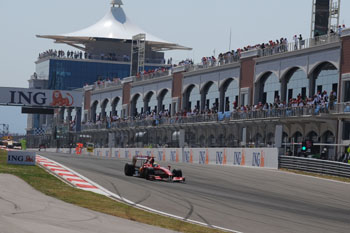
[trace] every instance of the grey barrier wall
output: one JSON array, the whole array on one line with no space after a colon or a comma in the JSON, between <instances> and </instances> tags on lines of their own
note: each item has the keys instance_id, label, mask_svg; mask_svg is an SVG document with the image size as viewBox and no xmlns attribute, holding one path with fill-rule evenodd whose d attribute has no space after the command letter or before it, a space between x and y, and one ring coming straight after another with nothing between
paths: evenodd
<instances>
[{"instance_id":1,"label":"grey barrier wall","mask_svg":"<svg viewBox=\"0 0 350 233\"><path fill-rule=\"evenodd\" d=\"M325 160L314 159L286 156L278 156L278 150L275 148L182 148L111 148L98 148L91 152L87 152L86 149L82 149L82 154L88 154L92 156L126 159L131 159L135 155L139 155L154 156L156 161L164 161L181 163L196 164L226 165L247 167L270 168L274 169L283 168L303 171L324 174L350 178L350 164ZM50 152L54 152L76 154L76 150L73 148L49 148L44 150Z\"/></svg>"},{"instance_id":2,"label":"grey barrier wall","mask_svg":"<svg viewBox=\"0 0 350 233\"><path fill-rule=\"evenodd\" d=\"M117 158L130 159L135 155L154 156L156 161L184 163L191 164L200 164L225 165L251 167L265 168L278 169L278 148L97 148L92 152L88 152L84 148L81 153L95 156L104 157ZM67 153L76 154L75 148L49 148L45 151L52 152Z\"/></svg>"},{"instance_id":3,"label":"grey barrier wall","mask_svg":"<svg viewBox=\"0 0 350 233\"><path fill-rule=\"evenodd\" d=\"M297 170L324 174L350 178L350 164L344 163L325 160L313 159L296 157L284 156L280 156L279 159L279 168L283 168Z\"/></svg>"}]
</instances>

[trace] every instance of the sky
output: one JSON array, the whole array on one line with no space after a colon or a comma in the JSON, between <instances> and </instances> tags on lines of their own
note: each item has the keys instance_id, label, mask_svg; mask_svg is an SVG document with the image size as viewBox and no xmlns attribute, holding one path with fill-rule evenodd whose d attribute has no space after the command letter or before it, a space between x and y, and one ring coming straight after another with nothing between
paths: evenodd
<instances>
[{"instance_id":1,"label":"sky","mask_svg":"<svg viewBox=\"0 0 350 233\"><path fill-rule=\"evenodd\" d=\"M166 58L172 57L174 62L189 58L194 59L195 63L200 62L201 57L215 55L229 50L231 29L231 49L235 49L285 37L290 41L295 34L302 34L304 38L310 37L312 5L312 0L209 0L123 0L125 12L130 19L146 31L162 39L193 48L193 51L175 51L166 53ZM110 7L110 0L0 0L0 86L17 87L28 87L28 80L35 70L35 61L39 53L49 49L62 49L66 51L71 47L55 44L51 40L35 38L35 35L58 34L73 32L84 28L93 24L103 17ZM0 124L9 124L11 133L25 133L26 123L26 115L22 115L19 107L0 107ZM350 14L344 14L350 11L350 1L341 1L341 8L340 23L350 25Z\"/></svg>"}]
</instances>

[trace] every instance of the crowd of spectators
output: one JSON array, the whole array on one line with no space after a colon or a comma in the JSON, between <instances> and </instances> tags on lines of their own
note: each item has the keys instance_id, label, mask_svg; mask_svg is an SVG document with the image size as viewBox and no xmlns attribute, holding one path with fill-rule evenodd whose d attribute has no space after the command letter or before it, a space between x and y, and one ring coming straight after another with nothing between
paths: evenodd
<instances>
[{"instance_id":1,"label":"crowd of spectators","mask_svg":"<svg viewBox=\"0 0 350 233\"><path fill-rule=\"evenodd\" d=\"M158 77L169 74L169 69L164 67L160 67L155 69L146 70L142 72L137 73L136 77L139 78L149 78Z\"/></svg>"},{"instance_id":2,"label":"crowd of spectators","mask_svg":"<svg viewBox=\"0 0 350 233\"><path fill-rule=\"evenodd\" d=\"M179 66L189 65L193 65L194 63L192 59L186 59L181 61L177 64L179 65L173 65L174 67Z\"/></svg>"},{"instance_id":3,"label":"crowd of spectators","mask_svg":"<svg viewBox=\"0 0 350 233\"><path fill-rule=\"evenodd\" d=\"M130 56L126 55L118 55L114 53L103 54L103 53L99 55L93 55L86 52L78 51L69 51L69 50L66 52L62 50L53 50L51 49L39 54L38 58L41 59L48 57L54 57L72 59L87 59L104 60L115 61L130 62Z\"/></svg>"},{"instance_id":4,"label":"crowd of spectators","mask_svg":"<svg viewBox=\"0 0 350 233\"><path fill-rule=\"evenodd\" d=\"M259 56L265 56L274 54L287 52L291 50L295 50L302 49L306 47L306 42L302 35L300 34L292 36L292 43L289 43L287 38L283 37L275 40L271 40L266 43L262 43L254 45L249 45L242 48L239 48L235 50L229 51L225 53L220 53L217 58L215 56L203 57L201 60L201 64L205 67L207 67L228 64L228 63L237 62L240 58L242 52L247 52L247 51L259 49L260 51ZM336 34L341 35L343 29L345 29L345 25L338 27L337 34L331 29L331 36ZM316 43L319 39L316 32L315 41Z\"/></svg>"},{"instance_id":5,"label":"crowd of spectators","mask_svg":"<svg viewBox=\"0 0 350 233\"><path fill-rule=\"evenodd\" d=\"M68 58L69 59L87 59L102 60L113 61L128 62L132 61L129 55L118 55L115 53L110 53L106 54L102 53L98 55L80 51L69 51L69 50L66 52L62 50L53 50L51 49L41 53L40 52L38 58L41 59L48 57ZM151 64L164 64L166 63L165 59L157 59L145 58L145 62ZM168 64L171 64L172 61L168 60Z\"/></svg>"},{"instance_id":6,"label":"crowd of spectators","mask_svg":"<svg viewBox=\"0 0 350 233\"><path fill-rule=\"evenodd\" d=\"M291 98L287 103L280 100L278 96L275 98L274 103L260 103L256 105L244 105L238 106L236 101L234 101L232 111L227 111L229 117L238 116L238 117L250 115L254 113L264 113L265 117L274 112L278 112L287 116L292 114L297 111L310 110L305 112L306 113L318 114L321 112L327 112L333 109L336 101L336 92L332 91L329 96L326 90L322 92L319 92L312 97L306 98L302 98L301 93L295 98ZM159 111L158 113L154 110L140 113L136 113L134 117L130 118L122 118L116 114L112 115L113 114L108 115L104 118L99 114L97 115L96 124L106 124L110 126L113 122L123 122L148 120L152 120L156 126L161 120L173 118L175 122L180 119L201 116L210 116L212 120L223 120L218 118L218 114L224 114L219 111L217 103L213 103L211 107L205 106L202 111L197 105L192 109L181 111L172 116L168 110ZM86 124L93 124L91 121Z\"/></svg>"},{"instance_id":7,"label":"crowd of spectators","mask_svg":"<svg viewBox=\"0 0 350 233\"><path fill-rule=\"evenodd\" d=\"M39 59L42 59L48 57L55 57L64 58L79 59L83 59L83 55L85 60L86 58L87 60L88 55L85 51L84 55L82 51L69 51L65 52L62 50L53 50L51 49L39 54Z\"/></svg>"},{"instance_id":8,"label":"crowd of spectators","mask_svg":"<svg viewBox=\"0 0 350 233\"><path fill-rule=\"evenodd\" d=\"M104 88L109 86L116 85L120 84L120 78L116 77L114 78L108 78L104 79L100 78L95 82L94 82L93 86L96 88ZM85 86L89 86L88 82L87 84L86 82Z\"/></svg>"},{"instance_id":9,"label":"crowd of spectators","mask_svg":"<svg viewBox=\"0 0 350 233\"><path fill-rule=\"evenodd\" d=\"M169 69L164 67L158 67L160 68L153 69L139 73L136 76L137 79L150 78L159 77L165 75L169 73ZM113 77L115 78L106 78L104 79L100 78L99 77L97 81L93 83L93 86L96 88L104 88L115 85L121 84L121 79L117 77ZM85 87L90 85L89 83L85 83Z\"/></svg>"}]
</instances>

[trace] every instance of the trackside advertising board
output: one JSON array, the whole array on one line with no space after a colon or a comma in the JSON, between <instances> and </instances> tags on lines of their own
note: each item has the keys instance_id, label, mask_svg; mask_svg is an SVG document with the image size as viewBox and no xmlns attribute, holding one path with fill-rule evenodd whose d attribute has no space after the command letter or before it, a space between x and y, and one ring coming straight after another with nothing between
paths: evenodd
<instances>
[{"instance_id":1,"label":"trackside advertising board","mask_svg":"<svg viewBox=\"0 0 350 233\"><path fill-rule=\"evenodd\" d=\"M49 90L37 89L19 88L5 87L0 87L0 104L10 106L20 106L43 107L81 107L83 97L82 92L74 91Z\"/></svg>"},{"instance_id":2,"label":"trackside advertising board","mask_svg":"<svg viewBox=\"0 0 350 233\"><path fill-rule=\"evenodd\" d=\"M249 167L266 168L278 169L278 148L151 148L95 148L93 152L89 152L84 148L81 154L88 154L101 157L111 157L131 160L134 155L138 155L153 156L156 161L165 162L171 162L193 164L203 164L237 166ZM66 148L61 148L59 149L46 149L46 151L65 153L74 153Z\"/></svg>"},{"instance_id":3,"label":"trackside advertising board","mask_svg":"<svg viewBox=\"0 0 350 233\"><path fill-rule=\"evenodd\" d=\"M35 152L23 151L8 151L8 159L7 163L9 164L20 165L35 165L36 161L36 154Z\"/></svg>"}]
</instances>

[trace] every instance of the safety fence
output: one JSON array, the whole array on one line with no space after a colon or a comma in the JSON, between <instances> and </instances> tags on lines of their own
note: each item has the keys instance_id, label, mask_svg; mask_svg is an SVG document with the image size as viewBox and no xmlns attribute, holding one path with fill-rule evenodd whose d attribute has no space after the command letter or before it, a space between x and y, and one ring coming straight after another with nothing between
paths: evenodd
<instances>
[{"instance_id":1,"label":"safety fence","mask_svg":"<svg viewBox=\"0 0 350 233\"><path fill-rule=\"evenodd\" d=\"M331 175L350 178L350 164L344 163L325 160L313 159L296 157L284 156L279 156L279 168L283 168L288 169L297 170L322 174Z\"/></svg>"}]
</instances>

